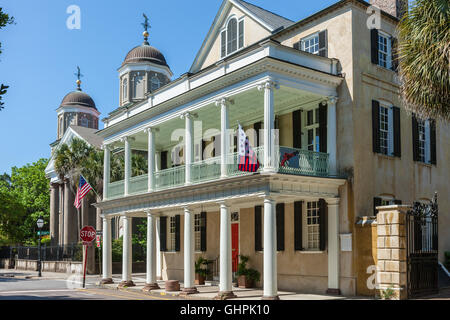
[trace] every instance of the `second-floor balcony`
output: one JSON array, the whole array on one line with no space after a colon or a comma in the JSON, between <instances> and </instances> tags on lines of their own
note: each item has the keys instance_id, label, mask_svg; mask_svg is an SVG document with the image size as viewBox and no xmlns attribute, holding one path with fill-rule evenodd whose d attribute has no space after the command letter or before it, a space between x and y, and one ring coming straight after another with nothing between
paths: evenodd
<instances>
[{"instance_id":1,"label":"second-floor balcony","mask_svg":"<svg viewBox=\"0 0 450 320\"><path fill-rule=\"evenodd\" d=\"M153 188L149 189L149 178L148 174L133 177L129 178L128 195L135 195L155 191L165 190L182 186L200 184L205 182L223 179L232 179L233 177L246 175L257 174L264 172L265 165L264 160L264 146L253 149L257 155L260 166L257 173L253 173L239 170L239 161L240 157L238 153L231 153L227 155L226 172L226 176L222 176L221 163L221 157L214 157L204 160L195 162L190 165L191 178L189 183L186 183L186 165L181 165L166 169L157 171L153 173L154 184ZM326 177L330 176L329 162L329 154L288 147L280 146L274 150L275 161L271 172L294 175L322 177ZM108 183L107 194L107 199L113 199L125 196L125 180Z\"/></svg>"}]
</instances>

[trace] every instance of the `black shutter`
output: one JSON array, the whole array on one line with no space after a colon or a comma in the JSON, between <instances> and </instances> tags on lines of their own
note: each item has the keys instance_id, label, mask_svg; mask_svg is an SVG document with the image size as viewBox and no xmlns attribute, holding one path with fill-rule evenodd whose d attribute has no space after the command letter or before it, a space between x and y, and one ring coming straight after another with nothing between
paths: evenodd
<instances>
[{"instance_id":1,"label":"black shutter","mask_svg":"<svg viewBox=\"0 0 450 320\"><path fill-rule=\"evenodd\" d=\"M284 242L285 236L285 204L283 203L278 203L276 206L276 220L277 240L277 251L284 251L285 249L285 240Z\"/></svg>"},{"instance_id":2,"label":"black shutter","mask_svg":"<svg viewBox=\"0 0 450 320\"><path fill-rule=\"evenodd\" d=\"M162 151L160 155L161 159L160 160L161 164L160 165L161 168L159 169L163 170L167 169L167 161L168 151Z\"/></svg>"},{"instance_id":3,"label":"black shutter","mask_svg":"<svg viewBox=\"0 0 450 320\"><path fill-rule=\"evenodd\" d=\"M295 251L299 251L303 250L302 241L302 207L303 203L302 201L298 201L294 203L294 245Z\"/></svg>"},{"instance_id":4,"label":"black shutter","mask_svg":"<svg viewBox=\"0 0 450 320\"><path fill-rule=\"evenodd\" d=\"M398 205L402 205L402 200L395 199L394 202L394 204Z\"/></svg>"},{"instance_id":5,"label":"black shutter","mask_svg":"<svg viewBox=\"0 0 450 320\"><path fill-rule=\"evenodd\" d=\"M255 206L254 210L255 216L255 251L262 251L262 206Z\"/></svg>"},{"instance_id":6,"label":"black shutter","mask_svg":"<svg viewBox=\"0 0 450 320\"><path fill-rule=\"evenodd\" d=\"M380 111L379 113L380 106L379 102L375 100L372 100L372 119L373 139L373 152L376 153L380 153L380 130L379 126L380 122Z\"/></svg>"},{"instance_id":7,"label":"black shutter","mask_svg":"<svg viewBox=\"0 0 450 320\"><path fill-rule=\"evenodd\" d=\"M200 216L201 226L201 240L200 238L201 246L201 251L206 253L207 249L207 214L206 212L201 212L201 218Z\"/></svg>"},{"instance_id":8,"label":"black shutter","mask_svg":"<svg viewBox=\"0 0 450 320\"><path fill-rule=\"evenodd\" d=\"M320 152L327 153L327 111L328 107L326 103L324 106L321 102L321 104L319 104L319 144Z\"/></svg>"},{"instance_id":9,"label":"black shutter","mask_svg":"<svg viewBox=\"0 0 450 320\"><path fill-rule=\"evenodd\" d=\"M254 129L256 132L256 147L259 147L260 145L260 131L262 128L262 122L258 122L254 124Z\"/></svg>"},{"instance_id":10,"label":"black shutter","mask_svg":"<svg viewBox=\"0 0 450 320\"><path fill-rule=\"evenodd\" d=\"M207 158L204 154L206 147L206 141L202 139L201 150L201 154L200 159L204 160L205 159Z\"/></svg>"},{"instance_id":11,"label":"black shutter","mask_svg":"<svg viewBox=\"0 0 450 320\"><path fill-rule=\"evenodd\" d=\"M180 251L180 215L176 215L175 218L175 251L178 252Z\"/></svg>"},{"instance_id":12,"label":"black shutter","mask_svg":"<svg viewBox=\"0 0 450 320\"><path fill-rule=\"evenodd\" d=\"M295 43L294 42L293 48L299 50L301 50L301 42L300 41Z\"/></svg>"},{"instance_id":13,"label":"black shutter","mask_svg":"<svg viewBox=\"0 0 450 320\"><path fill-rule=\"evenodd\" d=\"M302 136L301 119L301 115L302 111L301 110L297 110L292 113L293 123L293 147L296 148L301 149L302 147Z\"/></svg>"},{"instance_id":14,"label":"black shutter","mask_svg":"<svg viewBox=\"0 0 450 320\"><path fill-rule=\"evenodd\" d=\"M371 60L373 64L377 64L379 63L378 50L379 50L378 45L378 30L374 28L375 29L371 29Z\"/></svg>"},{"instance_id":15,"label":"black shutter","mask_svg":"<svg viewBox=\"0 0 450 320\"><path fill-rule=\"evenodd\" d=\"M374 205L374 215L375 217L378 213L378 209L377 211L376 207L381 206L382 199L378 197L374 197L374 201L373 199Z\"/></svg>"},{"instance_id":16,"label":"black shutter","mask_svg":"<svg viewBox=\"0 0 450 320\"><path fill-rule=\"evenodd\" d=\"M391 61L392 61L391 65L391 69L396 72L398 72L398 42L396 38L392 37L391 38Z\"/></svg>"},{"instance_id":17,"label":"black shutter","mask_svg":"<svg viewBox=\"0 0 450 320\"><path fill-rule=\"evenodd\" d=\"M413 160L415 161L419 161L419 135L418 122L416 117L415 114L413 114L412 119L412 127L413 147Z\"/></svg>"},{"instance_id":18,"label":"black shutter","mask_svg":"<svg viewBox=\"0 0 450 320\"><path fill-rule=\"evenodd\" d=\"M399 157L401 157L401 128L400 109L397 107L393 107L393 117L394 133L393 131L394 137L394 156Z\"/></svg>"},{"instance_id":19,"label":"black shutter","mask_svg":"<svg viewBox=\"0 0 450 320\"><path fill-rule=\"evenodd\" d=\"M320 244L320 248L319 246L320 251L324 251L326 248L326 231L327 233L326 222L327 204L324 199L320 199L319 202L319 229L320 235L319 233Z\"/></svg>"},{"instance_id":20,"label":"black shutter","mask_svg":"<svg viewBox=\"0 0 450 320\"><path fill-rule=\"evenodd\" d=\"M167 217L160 217L160 240L160 251L163 252L167 251Z\"/></svg>"},{"instance_id":21,"label":"black shutter","mask_svg":"<svg viewBox=\"0 0 450 320\"><path fill-rule=\"evenodd\" d=\"M327 30L325 30L319 33L319 56L326 57L328 57L327 44Z\"/></svg>"},{"instance_id":22,"label":"black shutter","mask_svg":"<svg viewBox=\"0 0 450 320\"><path fill-rule=\"evenodd\" d=\"M437 163L436 143L436 121L434 120L430 120L430 142L431 160L431 164L436 165Z\"/></svg>"}]
</instances>

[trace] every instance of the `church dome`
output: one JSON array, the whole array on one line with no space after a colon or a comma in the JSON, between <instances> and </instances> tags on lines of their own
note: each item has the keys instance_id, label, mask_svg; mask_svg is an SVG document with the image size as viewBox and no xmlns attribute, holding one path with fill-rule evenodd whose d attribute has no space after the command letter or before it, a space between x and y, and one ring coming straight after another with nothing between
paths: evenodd
<instances>
[{"instance_id":1,"label":"church dome","mask_svg":"<svg viewBox=\"0 0 450 320\"><path fill-rule=\"evenodd\" d=\"M147 62L154 63L160 65L169 67L163 54L157 49L149 45L144 43L143 45L133 48L127 55L122 65L123 66L130 63L138 63Z\"/></svg>"},{"instance_id":2,"label":"church dome","mask_svg":"<svg viewBox=\"0 0 450 320\"><path fill-rule=\"evenodd\" d=\"M91 108L96 109L96 107L95 103L91 97L87 94L79 90L78 91L74 91L70 93L65 96L61 103L61 107L68 106L82 106Z\"/></svg>"}]
</instances>

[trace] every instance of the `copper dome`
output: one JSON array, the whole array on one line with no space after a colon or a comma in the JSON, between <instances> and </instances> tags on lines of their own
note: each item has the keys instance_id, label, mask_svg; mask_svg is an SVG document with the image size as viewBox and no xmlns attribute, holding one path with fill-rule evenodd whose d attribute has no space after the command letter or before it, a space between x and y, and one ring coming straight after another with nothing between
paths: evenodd
<instances>
[{"instance_id":1,"label":"copper dome","mask_svg":"<svg viewBox=\"0 0 450 320\"><path fill-rule=\"evenodd\" d=\"M65 96L61 103L61 107L66 106L81 106L88 107L96 109L96 107L95 103L91 97L87 94L81 91L73 91Z\"/></svg>"},{"instance_id":2,"label":"copper dome","mask_svg":"<svg viewBox=\"0 0 450 320\"><path fill-rule=\"evenodd\" d=\"M131 63L149 62L168 67L166 60L163 54L157 49L147 44L143 44L132 49L127 55L122 65L122 66L126 64Z\"/></svg>"}]
</instances>

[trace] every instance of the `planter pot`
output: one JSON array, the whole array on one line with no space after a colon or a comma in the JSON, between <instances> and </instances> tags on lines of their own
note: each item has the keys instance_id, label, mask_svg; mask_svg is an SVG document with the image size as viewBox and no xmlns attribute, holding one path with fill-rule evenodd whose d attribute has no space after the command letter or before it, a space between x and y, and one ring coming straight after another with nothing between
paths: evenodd
<instances>
[{"instance_id":1,"label":"planter pot","mask_svg":"<svg viewBox=\"0 0 450 320\"><path fill-rule=\"evenodd\" d=\"M204 285L205 283L205 278L204 276L199 274L195 274L195 284L198 285Z\"/></svg>"},{"instance_id":2,"label":"planter pot","mask_svg":"<svg viewBox=\"0 0 450 320\"><path fill-rule=\"evenodd\" d=\"M238 277L238 284L239 288L253 288L254 286L254 284L253 280L249 279L244 275Z\"/></svg>"}]
</instances>

